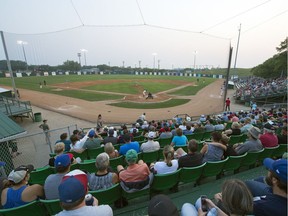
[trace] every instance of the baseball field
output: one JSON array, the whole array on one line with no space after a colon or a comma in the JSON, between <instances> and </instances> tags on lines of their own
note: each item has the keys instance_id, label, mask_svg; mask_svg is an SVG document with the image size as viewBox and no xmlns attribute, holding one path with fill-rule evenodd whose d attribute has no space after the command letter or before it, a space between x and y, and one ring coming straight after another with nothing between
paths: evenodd
<instances>
[{"instance_id":1,"label":"baseball field","mask_svg":"<svg viewBox=\"0 0 288 216\"><path fill-rule=\"evenodd\" d=\"M21 100L29 100L33 105L75 117L93 122L96 121L98 114L102 114L104 120L108 123L125 123L134 122L142 112L146 112L148 120L156 119L155 120L171 118L178 114L188 114L191 116L220 112L223 107L223 98L220 97L220 88L223 83L223 79L202 78L179 76L110 75L59 75L57 76L39 76L15 78L16 87L19 91ZM11 88L11 78L0 78L0 85L7 88ZM152 94L153 98L147 98L149 92ZM145 95L142 93L146 91Z\"/></svg>"}]
</instances>

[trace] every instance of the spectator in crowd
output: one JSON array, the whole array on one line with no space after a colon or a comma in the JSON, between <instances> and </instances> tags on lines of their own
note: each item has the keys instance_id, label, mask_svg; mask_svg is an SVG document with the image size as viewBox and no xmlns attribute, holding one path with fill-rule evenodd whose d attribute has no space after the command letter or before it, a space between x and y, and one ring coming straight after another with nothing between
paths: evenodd
<instances>
[{"instance_id":1,"label":"spectator in crowd","mask_svg":"<svg viewBox=\"0 0 288 216\"><path fill-rule=\"evenodd\" d=\"M221 120L217 120L216 123L216 125L214 125L215 131L223 131L225 128L225 126L222 122L221 124Z\"/></svg>"},{"instance_id":2,"label":"spectator in crowd","mask_svg":"<svg viewBox=\"0 0 288 216\"><path fill-rule=\"evenodd\" d=\"M131 138L129 134L124 134L123 139L125 143L125 144L121 146L119 151L120 155L126 155L127 151L131 149L133 149L138 153L140 151L140 147L138 142L137 141L133 142L131 142Z\"/></svg>"},{"instance_id":3,"label":"spectator in crowd","mask_svg":"<svg viewBox=\"0 0 288 216\"><path fill-rule=\"evenodd\" d=\"M60 184L64 175L68 173L70 171L71 159L71 154L62 154L56 157L54 165L56 172L56 174L52 174L47 177L44 184L44 189L45 195L47 200L58 199L59 199L58 187Z\"/></svg>"},{"instance_id":4,"label":"spectator in crowd","mask_svg":"<svg viewBox=\"0 0 288 216\"><path fill-rule=\"evenodd\" d=\"M245 135L247 133L249 129L253 127L252 123L251 125L251 120L248 116L246 119L245 117L244 124L240 129L242 134L244 133Z\"/></svg>"},{"instance_id":5,"label":"spectator in crowd","mask_svg":"<svg viewBox=\"0 0 288 216\"><path fill-rule=\"evenodd\" d=\"M203 123L207 121L205 115L201 115L199 121L201 123Z\"/></svg>"},{"instance_id":6,"label":"spectator in crowd","mask_svg":"<svg viewBox=\"0 0 288 216\"><path fill-rule=\"evenodd\" d=\"M205 132L211 132L215 130L215 128L213 124L213 120L211 119L210 119L206 121L206 125L204 126L205 130Z\"/></svg>"},{"instance_id":7,"label":"spectator in crowd","mask_svg":"<svg viewBox=\"0 0 288 216\"><path fill-rule=\"evenodd\" d=\"M233 122L231 126L231 129L225 130L226 131L222 132L228 136L236 135L240 135L241 133L240 127L241 127L239 123L237 122Z\"/></svg>"},{"instance_id":8,"label":"spectator in crowd","mask_svg":"<svg viewBox=\"0 0 288 216\"><path fill-rule=\"evenodd\" d=\"M119 152L116 150L111 142L109 142L104 145L104 150L109 156L109 158L115 158L119 157Z\"/></svg>"},{"instance_id":9,"label":"spectator in crowd","mask_svg":"<svg viewBox=\"0 0 288 216\"><path fill-rule=\"evenodd\" d=\"M137 134L139 130L138 129L136 126L136 123L134 123L133 122L132 127L129 131L130 133Z\"/></svg>"},{"instance_id":10,"label":"spectator in crowd","mask_svg":"<svg viewBox=\"0 0 288 216\"><path fill-rule=\"evenodd\" d=\"M150 171L146 163L143 162L143 160L139 160L137 164L138 156L137 152L133 149L129 149L125 155L125 159L128 164L128 166L125 170L122 165L117 165L117 170L119 174L119 178L121 186L125 191L138 190L145 189L143 188L149 187L150 183L152 180L153 175L151 175Z\"/></svg>"},{"instance_id":11,"label":"spectator in crowd","mask_svg":"<svg viewBox=\"0 0 288 216\"><path fill-rule=\"evenodd\" d=\"M56 155L54 157L50 158L48 164L50 165L48 166L54 167L55 161L55 160L58 156L63 154L64 153L64 149L65 147L64 143L60 143L62 142L58 143L54 146L54 152ZM77 162L73 156L73 154L69 153L68 153L71 159L71 163L77 163Z\"/></svg>"},{"instance_id":12,"label":"spectator in crowd","mask_svg":"<svg viewBox=\"0 0 288 216\"><path fill-rule=\"evenodd\" d=\"M183 131L184 136L185 135L189 135L193 134L193 131L190 125L186 125L186 129L184 130Z\"/></svg>"},{"instance_id":13,"label":"spectator in crowd","mask_svg":"<svg viewBox=\"0 0 288 216\"><path fill-rule=\"evenodd\" d=\"M85 135L82 129L80 127L81 130L76 129L73 131L73 135L76 135L77 136L79 140L83 138Z\"/></svg>"},{"instance_id":14,"label":"spectator in crowd","mask_svg":"<svg viewBox=\"0 0 288 216\"><path fill-rule=\"evenodd\" d=\"M236 216L240 216L247 215L251 213L253 209L253 198L249 190L246 186L244 182L236 179L229 179L224 182L222 186L222 192L214 195L214 198L217 203L215 204L209 199L205 197L201 204L201 198L197 199L195 206L189 203L186 203L182 206L181 213L182 216L197 216L210 215L229 216L227 215ZM203 211L204 207L202 203L206 205L208 210Z\"/></svg>"},{"instance_id":15,"label":"spectator in crowd","mask_svg":"<svg viewBox=\"0 0 288 216\"><path fill-rule=\"evenodd\" d=\"M43 123L38 127L42 129L45 134L45 138L47 145L49 143L49 139L50 135L49 131L50 129L49 125L47 123L48 120L44 119L43 122Z\"/></svg>"},{"instance_id":16,"label":"spectator in crowd","mask_svg":"<svg viewBox=\"0 0 288 216\"><path fill-rule=\"evenodd\" d=\"M212 132L211 137L212 135L212 142L210 143L204 143L204 144L200 152L203 154L203 163L209 161L219 161L221 160L224 153L224 150L226 150L226 146L221 143L220 141L222 137L222 134L219 132Z\"/></svg>"},{"instance_id":17,"label":"spectator in crowd","mask_svg":"<svg viewBox=\"0 0 288 216\"><path fill-rule=\"evenodd\" d=\"M40 198L44 198L44 193L43 186L36 184L29 186L28 183L30 176L31 171L35 168L31 165L27 165L27 166L22 165L11 171L8 177L8 179L11 183L11 187L3 189L1 196L1 202L2 206L4 209L8 209L21 206L29 203Z\"/></svg>"},{"instance_id":18,"label":"spectator in crowd","mask_svg":"<svg viewBox=\"0 0 288 216\"><path fill-rule=\"evenodd\" d=\"M101 131L103 128L103 119L101 114L99 114L97 118L96 127L97 132L101 132Z\"/></svg>"},{"instance_id":19,"label":"spectator in crowd","mask_svg":"<svg viewBox=\"0 0 288 216\"><path fill-rule=\"evenodd\" d=\"M160 149L160 145L158 141L154 141L154 140L156 133L151 131L148 134L148 141L142 144L140 148L141 152L151 152L156 151Z\"/></svg>"},{"instance_id":20,"label":"spectator in crowd","mask_svg":"<svg viewBox=\"0 0 288 216\"><path fill-rule=\"evenodd\" d=\"M238 155L241 155L247 152L256 152L262 150L263 148L261 141L259 140L259 136L261 132L257 127L253 127L253 126L248 130L247 137L248 137L247 141L241 144L234 144L233 147Z\"/></svg>"},{"instance_id":21,"label":"spectator in crowd","mask_svg":"<svg viewBox=\"0 0 288 216\"><path fill-rule=\"evenodd\" d=\"M205 132L205 128L201 126L203 125L200 123L194 123L194 132L192 133L201 133Z\"/></svg>"},{"instance_id":22,"label":"spectator in crowd","mask_svg":"<svg viewBox=\"0 0 288 216\"><path fill-rule=\"evenodd\" d=\"M150 169L154 168L154 172L155 172L158 174L162 174L175 172L178 168L178 160L174 159L174 148L170 145L168 145L164 147L163 150L164 161L159 161L154 164L155 163L151 163L150 165Z\"/></svg>"},{"instance_id":23,"label":"spectator in crowd","mask_svg":"<svg viewBox=\"0 0 288 216\"><path fill-rule=\"evenodd\" d=\"M188 151L187 155L186 153L182 148L178 148L176 151L177 155L181 156L180 157L178 160L178 168L187 167L194 167L198 166L202 164L202 160L203 156L202 154L197 152L198 148L198 144L196 140L192 139L193 140L190 140L187 147L188 147Z\"/></svg>"},{"instance_id":24,"label":"spectator in crowd","mask_svg":"<svg viewBox=\"0 0 288 216\"><path fill-rule=\"evenodd\" d=\"M102 137L96 134L95 130L90 130L88 134L88 138L85 142L82 148L84 149L82 150L89 149L93 149L98 148L100 147L103 140Z\"/></svg>"},{"instance_id":25,"label":"spectator in crowd","mask_svg":"<svg viewBox=\"0 0 288 216\"><path fill-rule=\"evenodd\" d=\"M173 135L171 131L170 132L170 128L166 125L164 127L164 131L160 134L159 138L161 139L172 138Z\"/></svg>"},{"instance_id":26,"label":"spectator in crowd","mask_svg":"<svg viewBox=\"0 0 288 216\"><path fill-rule=\"evenodd\" d=\"M288 163L286 159L275 160L275 161L269 158L265 158L263 165L268 169L268 173L266 178L265 183L257 181L246 181L246 184L250 190L254 197L253 215L258 216L269 216L273 215L282 216L287 216L287 163Z\"/></svg>"},{"instance_id":27,"label":"spectator in crowd","mask_svg":"<svg viewBox=\"0 0 288 216\"><path fill-rule=\"evenodd\" d=\"M224 148L224 153L222 159L224 159L228 157L229 156L238 156L238 155L232 145L229 145L230 136L229 138L226 134L222 134L221 138L220 143L224 145L227 148ZM222 147L221 145L220 147Z\"/></svg>"},{"instance_id":28,"label":"spectator in crowd","mask_svg":"<svg viewBox=\"0 0 288 216\"><path fill-rule=\"evenodd\" d=\"M287 138L287 126L284 126L283 128L282 126L281 133L280 135L277 135L278 140L278 144L286 144L288 143Z\"/></svg>"},{"instance_id":29,"label":"spectator in crowd","mask_svg":"<svg viewBox=\"0 0 288 216\"><path fill-rule=\"evenodd\" d=\"M60 142L63 142L65 144L65 148L64 151L66 152L70 151L71 146L70 148L71 142L71 141L66 138L68 138L68 134L66 133L62 133L60 136L60 140L56 141L55 145L56 144Z\"/></svg>"},{"instance_id":30,"label":"spectator in crowd","mask_svg":"<svg viewBox=\"0 0 288 216\"><path fill-rule=\"evenodd\" d=\"M111 187L119 181L118 176L116 173L110 172L108 171L109 165L109 155L106 153L100 153L96 158L95 166L96 166L97 171L96 173L88 174L88 178L89 186L90 190L94 191L95 190L107 189Z\"/></svg>"},{"instance_id":31,"label":"spectator in crowd","mask_svg":"<svg viewBox=\"0 0 288 216\"><path fill-rule=\"evenodd\" d=\"M269 147L274 147L278 146L278 139L276 135L274 133L274 128L270 123L266 123L263 130L264 134L260 135L260 137L259 138L264 148Z\"/></svg>"},{"instance_id":32,"label":"spectator in crowd","mask_svg":"<svg viewBox=\"0 0 288 216\"><path fill-rule=\"evenodd\" d=\"M178 129L180 125L177 123L174 124L175 128L170 132L172 133L172 137L176 136L177 135L176 132L177 128Z\"/></svg>"},{"instance_id":33,"label":"spectator in crowd","mask_svg":"<svg viewBox=\"0 0 288 216\"><path fill-rule=\"evenodd\" d=\"M154 196L150 201L148 207L148 215L151 216L164 216L162 215L169 216L179 216L179 213L176 206L168 196L163 194L161 194Z\"/></svg>"},{"instance_id":34,"label":"spectator in crowd","mask_svg":"<svg viewBox=\"0 0 288 216\"><path fill-rule=\"evenodd\" d=\"M141 127L142 127L143 131L145 128L149 128L149 123L146 121L144 121Z\"/></svg>"},{"instance_id":35,"label":"spectator in crowd","mask_svg":"<svg viewBox=\"0 0 288 216\"><path fill-rule=\"evenodd\" d=\"M176 130L176 136L173 137L171 144L173 146L184 146L188 144L188 140L186 136L182 134L184 133L183 132L182 129L178 128Z\"/></svg>"},{"instance_id":36,"label":"spectator in crowd","mask_svg":"<svg viewBox=\"0 0 288 216\"><path fill-rule=\"evenodd\" d=\"M85 136L81 139L80 140L79 135L75 135L73 134L70 138L71 142L71 146L70 146L72 151L74 151L80 153L84 151L83 146L86 141L88 138L88 136L91 130L94 130L92 129L88 131Z\"/></svg>"},{"instance_id":37,"label":"spectator in crowd","mask_svg":"<svg viewBox=\"0 0 288 216\"><path fill-rule=\"evenodd\" d=\"M163 127L160 128L159 133L162 134L162 133L167 131L170 132L170 128L168 123L166 123L168 122L164 123Z\"/></svg>"},{"instance_id":38,"label":"spectator in crowd","mask_svg":"<svg viewBox=\"0 0 288 216\"><path fill-rule=\"evenodd\" d=\"M225 102L225 111L230 111L230 106L231 102L229 97L228 97Z\"/></svg>"},{"instance_id":39,"label":"spectator in crowd","mask_svg":"<svg viewBox=\"0 0 288 216\"><path fill-rule=\"evenodd\" d=\"M114 137L114 130L113 129L109 129L108 134L109 135L105 137L103 143L104 141L104 144L109 142L113 144L114 145L116 145L118 141L117 137Z\"/></svg>"},{"instance_id":40,"label":"spectator in crowd","mask_svg":"<svg viewBox=\"0 0 288 216\"><path fill-rule=\"evenodd\" d=\"M86 174L80 170L75 169L64 176L61 183L58 188L60 200L60 204L63 209L64 210L57 214L57 216L83 215L88 216L100 215L103 216L113 216L113 211L109 205L102 205L98 206L98 200L93 196L93 202L92 206L86 206L85 201L85 196L88 190L88 179Z\"/></svg>"}]
</instances>

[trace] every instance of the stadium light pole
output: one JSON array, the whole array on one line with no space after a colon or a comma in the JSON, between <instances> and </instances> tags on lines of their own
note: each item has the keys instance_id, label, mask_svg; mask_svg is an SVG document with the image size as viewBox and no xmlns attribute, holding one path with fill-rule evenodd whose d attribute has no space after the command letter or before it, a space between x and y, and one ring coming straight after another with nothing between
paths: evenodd
<instances>
[{"instance_id":1,"label":"stadium light pole","mask_svg":"<svg viewBox=\"0 0 288 216\"><path fill-rule=\"evenodd\" d=\"M86 65L87 67L86 54L88 51L89 50L83 49L82 49L79 51L83 52L84 56L85 67Z\"/></svg>"},{"instance_id":2,"label":"stadium light pole","mask_svg":"<svg viewBox=\"0 0 288 216\"><path fill-rule=\"evenodd\" d=\"M195 50L194 53L194 72L196 69L196 56L198 52Z\"/></svg>"},{"instance_id":3,"label":"stadium light pole","mask_svg":"<svg viewBox=\"0 0 288 216\"><path fill-rule=\"evenodd\" d=\"M28 43L24 41L20 40L19 41L18 39L17 44L21 45L24 57L24 58L26 65L26 71L28 71L28 65L27 61L26 54L24 46L25 45L29 44Z\"/></svg>"},{"instance_id":4,"label":"stadium light pole","mask_svg":"<svg viewBox=\"0 0 288 216\"><path fill-rule=\"evenodd\" d=\"M156 62L156 59L157 53L152 53L153 57L153 69L155 73L155 68L156 64L155 66Z\"/></svg>"},{"instance_id":5,"label":"stadium light pole","mask_svg":"<svg viewBox=\"0 0 288 216\"><path fill-rule=\"evenodd\" d=\"M80 69L81 67L81 53L77 53L77 55L79 59Z\"/></svg>"}]
</instances>

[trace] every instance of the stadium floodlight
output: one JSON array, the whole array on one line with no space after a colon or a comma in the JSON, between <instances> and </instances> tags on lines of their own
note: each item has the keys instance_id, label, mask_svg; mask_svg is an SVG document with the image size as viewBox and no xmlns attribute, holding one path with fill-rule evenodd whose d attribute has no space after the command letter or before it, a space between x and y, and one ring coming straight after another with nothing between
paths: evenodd
<instances>
[{"instance_id":1,"label":"stadium floodlight","mask_svg":"<svg viewBox=\"0 0 288 216\"><path fill-rule=\"evenodd\" d=\"M86 53L89 51L85 49L80 49L81 53L82 51L84 55L84 58L85 66L87 66L86 55Z\"/></svg>"},{"instance_id":2,"label":"stadium floodlight","mask_svg":"<svg viewBox=\"0 0 288 216\"><path fill-rule=\"evenodd\" d=\"M196 56L198 52L198 51L195 50L194 53L194 72L196 69Z\"/></svg>"},{"instance_id":3,"label":"stadium floodlight","mask_svg":"<svg viewBox=\"0 0 288 216\"><path fill-rule=\"evenodd\" d=\"M153 68L155 72L155 66L157 53L153 52L155 53L152 53L153 57Z\"/></svg>"},{"instance_id":4,"label":"stadium floodlight","mask_svg":"<svg viewBox=\"0 0 288 216\"><path fill-rule=\"evenodd\" d=\"M28 71L28 65L27 61L26 54L24 46L25 45L29 44L25 41L19 40L17 40L17 44L21 45L24 57L24 58L26 65L26 71Z\"/></svg>"}]
</instances>

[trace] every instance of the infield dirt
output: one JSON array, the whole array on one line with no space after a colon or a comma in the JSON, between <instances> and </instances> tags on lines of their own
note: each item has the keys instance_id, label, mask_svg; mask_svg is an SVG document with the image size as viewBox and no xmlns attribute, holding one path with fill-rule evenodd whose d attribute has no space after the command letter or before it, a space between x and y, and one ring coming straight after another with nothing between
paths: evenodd
<instances>
[{"instance_id":1,"label":"infield dirt","mask_svg":"<svg viewBox=\"0 0 288 216\"><path fill-rule=\"evenodd\" d=\"M21 100L30 100L32 105L74 117L92 122L96 121L98 114L102 114L105 124L114 123L128 123L135 122L138 117L145 111L148 120L152 120L169 119L178 114L188 114L191 116L198 116L202 114L208 114L220 112L223 110L223 103L224 99L220 95L220 91L223 80L219 79L202 89L194 96L179 96L167 94L168 91L158 93L153 100L146 100L142 95L143 88L139 87L139 95L131 95L127 94L123 99L110 101L100 101L94 102L73 98L52 94L43 93L24 89L18 89L21 93ZM171 98L186 98L191 100L187 103L176 107L161 109L133 109L121 108L109 105L109 103L117 102L126 100L145 103L169 100ZM64 88L77 89L85 85L85 86L95 84L93 83L84 82L69 84L71 86L65 86L65 84L59 84L55 86L58 89ZM181 81L182 87L195 84ZM107 84L112 83L110 79L107 83ZM181 88L180 86L175 89ZM166 82L168 81L164 80L162 81Z\"/></svg>"}]
</instances>

